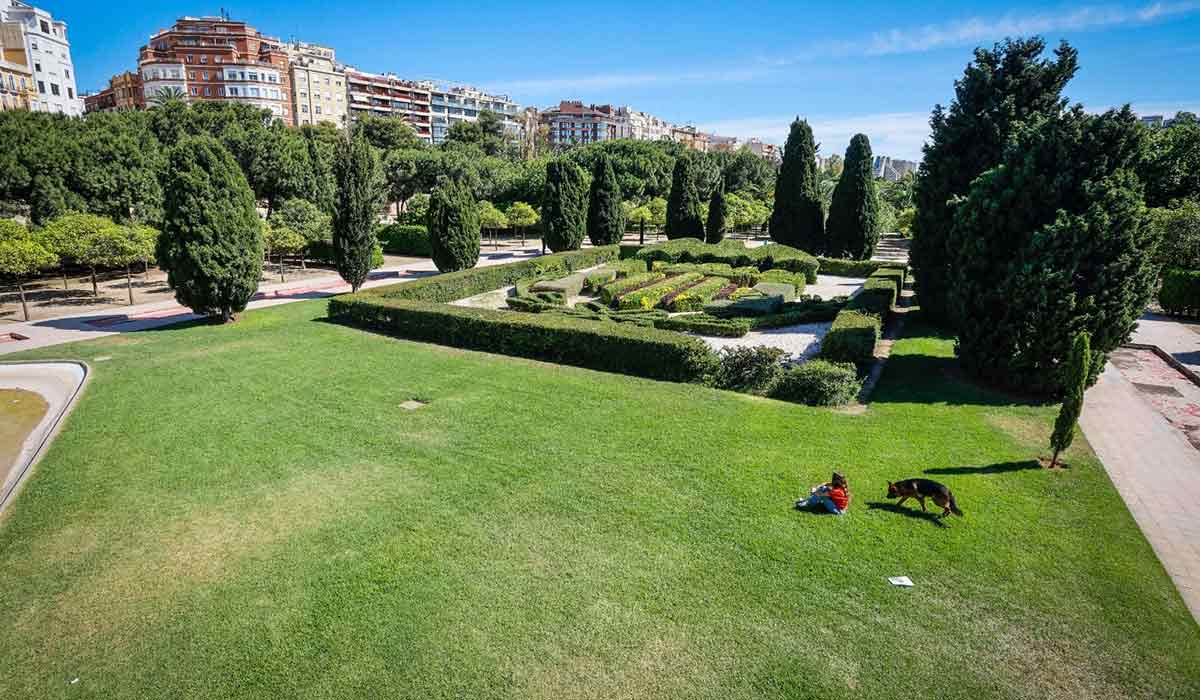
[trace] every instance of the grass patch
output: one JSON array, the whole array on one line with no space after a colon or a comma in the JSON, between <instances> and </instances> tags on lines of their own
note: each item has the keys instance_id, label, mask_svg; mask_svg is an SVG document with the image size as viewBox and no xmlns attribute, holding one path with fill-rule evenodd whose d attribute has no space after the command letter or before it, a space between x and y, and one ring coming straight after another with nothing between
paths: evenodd
<instances>
[{"instance_id":1,"label":"grass patch","mask_svg":"<svg viewBox=\"0 0 1200 700\"><path fill-rule=\"evenodd\" d=\"M707 389L419 344L323 322L324 301L253 311L231 326L191 324L139 334L99 367L55 443L0 523L0 659L0 697L370 697L788 697L867 698L1194 697L1200 694L1200 633L1091 452L1077 447L1069 471L1018 468L1036 457L1041 434L1031 424L1052 421L1055 407L1018 402L963 382L953 373L952 344L910 318L865 415L851 415ZM950 485L968 518L942 523L885 507L885 481L928 474ZM795 512L790 503L835 468L848 475L856 499L843 519ZM114 337L27 353L12 359L93 357L111 353ZM891 588L886 576L912 576L915 589ZM429 403L414 412L399 407L413 396Z\"/></svg>"}]
</instances>

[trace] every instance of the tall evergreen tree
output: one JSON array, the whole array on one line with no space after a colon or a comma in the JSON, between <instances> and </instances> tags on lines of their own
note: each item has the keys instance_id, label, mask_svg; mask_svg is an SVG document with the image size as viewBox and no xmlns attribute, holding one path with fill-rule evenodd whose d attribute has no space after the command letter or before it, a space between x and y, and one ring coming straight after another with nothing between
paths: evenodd
<instances>
[{"instance_id":1,"label":"tall evergreen tree","mask_svg":"<svg viewBox=\"0 0 1200 700\"><path fill-rule=\"evenodd\" d=\"M705 236L703 220L701 216L700 197L696 181L695 164L691 156L685 153L677 158L674 167L670 192L667 202L667 207L665 233L668 239L683 238L695 238L703 240Z\"/></svg>"},{"instance_id":2,"label":"tall evergreen tree","mask_svg":"<svg viewBox=\"0 0 1200 700\"><path fill-rule=\"evenodd\" d=\"M551 251L557 252L580 249L585 232L587 209L587 190L585 184L585 172L571 161L561 158L546 163L546 179L543 191L542 216L544 241Z\"/></svg>"},{"instance_id":3,"label":"tall evergreen tree","mask_svg":"<svg viewBox=\"0 0 1200 700\"><path fill-rule=\"evenodd\" d=\"M825 253L831 257L865 260L872 256L879 238L879 207L873 170L873 158L868 136L857 133L852 139L846 151L842 173L834 190L826 230Z\"/></svg>"},{"instance_id":4,"label":"tall evergreen tree","mask_svg":"<svg viewBox=\"0 0 1200 700\"><path fill-rule=\"evenodd\" d=\"M164 178L164 225L157 243L157 262L168 274L168 282L180 303L203 315L219 315L224 323L232 320L234 314L243 310L257 288L262 270L262 245L260 220L255 208L254 195L235 159L221 144L211 137L184 137L169 151Z\"/></svg>"},{"instance_id":5,"label":"tall evergreen tree","mask_svg":"<svg viewBox=\"0 0 1200 700\"><path fill-rule=\"evenodd\" d=\"M977 49L962 78L955 82L955 97L948 110L937 104L931 116L932 137L925 146L915 190L916 210L911 257L922 315L938 323L950 326L949 297L953 251L946 245L954 219L955 202L967 196L971 182L999 162L1006 143L1018 124L1037 116L1057 115L1066 106L1061 92L1077 70L1077 52L1064 42L1055 52L1054 60L1041 59L1046 44L1039 38L1006 40L989 49Z\"/></svg>"},{"instance_id":6,"label":"tall evergreen tree","mask_svg":"<svg viewBox=\"0 0 1200 700\"><path fill-rule=\"evenodd\" d=\"M1060 453L1072 444L1077 421L1081 413L1084 393L1088 384L1091 356L1089 333L1081 331L1075 335L1063 375L1063 400L1050 441L1053 452L1050 468L1057 466Z\"/></svg>"},{"instance_id":7,"label":"tall evergreen tree","mask_svg":"<svg viewBox=\"0 0 1200 700\"><path fill-rule=\"evenodd\" d=\"M818 185L818 178L816 162L816 146L811 128L807 122L798 118L792 122L776 184L774 206L769 225L770 235L774 241L801 249L813 254L823 253L824 233L824 212Z\"/></svg>"},{"instance_id":8,"label":"tall evergreen tree","mask_svg":"<svg viewBox=\"0 0 1200 700\"><path fill-rule=\"evenodd\" d=\"M597 246L617 244L623 239L625 225L620 188L610 159L607 154L602 153L595 163L589 197L587 223L587 233L592 244Z\"/></svg>"},{"instance_id":9,"label":"tall evergreen tree","mask_svg":"<svg viewBox=\"0 0 1200 700\"><path fill-rule=\"evenodd\" d=\"M312 168L312 191L309 200L327 214L331 216L335 205L335 185L328 151L323 152L321 144L315 134L310 134L306 138L310 164Z\"/></svg>"},{"instance_id":10,"label":"tall evergreen tree","mask_svg":"<svg viewBox=\"0 0 1200 700\"><path fill-rule=\"evenodd\" d=\"M1127 108L1093 117L1077 107L1060 116L1038 118L1018 128L999 165L978 177L965 201L956 207L955 223L946 245L954 254L950 261L949 299L958 336L958 351L965 369L986 381L1026 392L1056 395L1064 388L1063 370L1074 333L1085 330L1091 336L1090 384L1098 375L1108 353L1127 341L1154 288L1157 272L1153 259L1157 234L1148 221L1140 184L1133 172L1144 156L1145 137L1135 115Z\"/></svg>"},{"instance_id":11,"label":"tall evergreen tree","mask_svg":"<svg viewBox=\"0 0 1200 700\"><path fill-rule=\"evenodd\" d=\"M375 230L379 211L383 203L385 185L378 157L360 129L356 129L340 142L334 164L335 177L337 184L337 202L333 223L333 244L338 273L357 292L367 277L372 266L372 258L377 245Z\"/></svg>"},{"instance_id":12,"label":"tall evergreen tree","mask_svg":"<svg viewBox=\"0 0 1200 700\"><path fill-rule=\"evenodd\" d=\"M709 204L707 222L705 230L706 236L706 242L712 244L719 243L724 237L726 227L727 209L725 198L725 181L723 177L713 189Z\"/></svg>"},{"instance_id":13,"label":"tall evergreen tree","mask_svg":"<svg viewBox=\"0 0 1200 700\"><path fill-rule=\"evenodd\" d=\"M444 179L434 190L431 196L427 216L427 225L432 251L432 258L439 271L447 272L473 268L477 262L480 252L480 233L481 225L479 208L470 190L451 179Z\"/></svg>"}]
</instances>

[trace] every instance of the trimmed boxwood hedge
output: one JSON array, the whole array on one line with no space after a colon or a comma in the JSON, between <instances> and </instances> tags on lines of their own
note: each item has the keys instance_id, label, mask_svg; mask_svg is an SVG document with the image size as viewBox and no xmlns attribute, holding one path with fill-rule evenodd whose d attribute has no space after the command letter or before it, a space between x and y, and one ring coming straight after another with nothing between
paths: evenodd
<instances>
[{"instance_id":1,"label":"trimmed boxwood hedge","mask_svg":"<svg viewBox=\"0 0 1200 700\"><path fill-rule=\"evenodd\" d=\"M896 301L896 292L894 284L889 279L875 278L868 278L861 291L848 301L847 308L883 318L887 316Z\"/></svg>"},{"instance_id":2,"label":"trimmed boxwood hedge","mask_svg":"<svg viewBox=\"0 0 1200 700\"><path fill-rule=\"evenodd\" d=\"M752 330L758 330L785 327L795 325L811 323L820 323L833 321L844 306L844 302L814 299L802 301L790 302L783 305L778 313L757 317L750 319Z\"/></svg>"},{"instance_id":3,"label":"trimmed boxwood hedge","mask_svg":"<svg viewBox=\"0 0 1200 700\"><path fill-rule=\"evenodd\" d=\"M576 318L560 313L525 314L457 306L398 297L361 293L336 297L329 301L329 317L337 321L413 340L515 356L669 381L700 382L717 366L717 358L702 340L670 331L642 327L631 323L600 323L587 318Z\"/></svg>"},{"instance_id":4,"label":"trimmed boxwood hedge","mask_svg":"<svg viewBox=\"0 0 1200 700\"><path fill-rule=\"evenodd\" d=\"M607 304L611 304L623 294L666 278L664 274L659 272L633 273L601 288L600 293L601 300Z\"/></svg>"},{"instance_id":5,"label":"trimmed boxwood hedge","mask_svg":"<svg viewBox=\"0 0 1200 700\"><path fill-rule=\"evenodd\" d=\"M1158 294L1159 304L1166 313L1175 315L1192 316L1200 315L1200 270L1167 269L1162 274L1162 285Z\"/></svg>"},{"instance_id":6,"label":"trimmed boxwood hedge","mask_svg":"<svg viewBox=\"0 0 1200 700\"><path fill-rule=\"evenodd\" d=\"M769 394L771 398L814 406L837 406L847 404L855 400L862 385L854 364L813 359L783 373L775 382Z\"/></svg>"},{"instance_id":7,"label":"trimmed boxwood hedge","mask_svg":"<svg viewBox=\"0 0 1200 700\"><path fill-rule=\"evenodd\" d=\"M377 237L385 253L389 254L416 257L431 257L433 253L429 235L425 226L419 225L397 224L380 226L377 230Z\"/></svg>"},{"instance_id":8,"label":"trimmed boxwood hedge","mask_svg":"<svg viewBox=\"0 0 1200 700\"><path fill-rule=\"evenodd\" d=\"M705 303L712 300L713 296L727 285L729 280L719 277L708 277L699 283L682 291L677 293L665 300L665 304L668 309L675 312L700 311Z\"/></svg>"},{"instance_id":9,"label":"trimmed boxwood hedge","mask_svg":"<svg viewBox=\"0 0 1200 700\"><path fill-rule=\"evenodd\" d=\"M899 269L903 271L906 267L904 263L887 261L871 260L858 260L818 257L821 273L826 275L848 277L864 278L869 276L881 269Z\"/></svg>"},{"instance_id":10,"label":"trimmed boxwood hedge","mask_svg":"<svg viewBox=\"0 0 1200 700\"><path fill-rule=\"evenodd\" d=\"M392 299L406 299L445 303L510 286L522 281L566 276L573 272L595 266L615 258L617 254L617 246L604 246L543 256L501 265L476 267L469 270L440 274L414 281L380 287L360 292L358 296L366 295Z\"/></svg>"},{"instance_id":11,"label":"trimmed boxwood hedge","mask_svg":"<svg viewBox=\"0 0 1200 700\"><path fill-rule=\"evenodd\" d=\"M726 239L716 244L707 244L696 238L680 238L644 247L636 255L650 263L661 261L668 263L723 263L735 268L753 266L760 270L781 269L804 274L807 283L815 283L819 266L817 258L801 250L780 244L770 244L748 249L742 241L734 239Z\"/></svg>"},{"instance_id":12,"label":"trimmed boxwood hedge","mask_svg":"<svg viewBox=\"0 0 1200 700\"><path fill-rule=\"evenodd\" d=\"M863 363L871 362L874 358L874 349L881 333L881 322L878 316L853 310L847 307L836 316L829 330L822 340L820 353L822 357L833 361Z\"/></svg>"},{"instance_id":13,"label":"trimmed boxwood hedge","mask_svg":"<svg viewBox=\"0 0 1200 700\"><path fill-rule=\"evenodd\" d=\"M652 269L670 274L689 272L698 272L710 277L719 277L735 282L740 286L751 287L758 283L763 273L753 266L746 266L735 268L725 263L666 263L662 261L655 261L652 265Z\"/></svg>"},{"instance_id":14,"label":"trimmed boxwood hedge","mask_svg":"<svg viewBox=\"0 0 1200 700\"><path fill-rule=\"evenodd\" d=\"M750 320L745 318L724 318L703 314L687 314L672 317L658 321L654 324L660 329L673 331L688 332L703 336L728 337L743 337L750 331Z\"/></svg>"}]
</instances>

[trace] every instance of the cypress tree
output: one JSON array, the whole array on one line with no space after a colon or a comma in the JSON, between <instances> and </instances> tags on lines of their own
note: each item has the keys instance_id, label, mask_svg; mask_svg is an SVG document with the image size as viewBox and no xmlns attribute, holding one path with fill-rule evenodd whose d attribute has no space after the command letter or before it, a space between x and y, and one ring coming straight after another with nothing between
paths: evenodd
<instances>
[{"instance_id":1,"label":"cypress tree","mask_svg":"<svg viewBox=\"0 0 1200 700\"><path fill-rule=\"evenodd\" d=\"M723 177L713 189L712 195L710 199L706 230L706 242L712 244L719 243L724 237L727 214L724 192L725 185Z\"/></svg>"},{"instance_id":2,"label":"cypress tree","mask_svg":"<svg viewBox=\"0 0 1200 700\"><path fill-rule=\"evenodd\" d=\"M255 208L255 198L242 171L229 151L212 137L184 137L170 150L164 176L164 224L157 242L157 263L168 272L168 283L180 303L203 315L219 315L224 323L232 320L234 314L243 310L257 288L262 270L262 251L261 224Z\"/></svg>"},{"instance_id":3,"label":"cypress tree","mask_svg":"<svg viewBox=\"0 0 1200 700\"><path fill-rule=\"evenodd\" d=\"M1074 332L1088 331L1093 354L1088 383L1096 378L1107 354L1128 340L1155 287L1157 272L1153 258L1158 236L1149 223L1135 171L1145 152L1145 133L1129 108L1094 117L1078 106L1062 116L1035 119L1019 128L999 165L978 177L965 201L958 205L947 248L952 251L949 301L958 338L957 351L965 370L986 381L1028 393L1060 395L1064 388L1063 368Z\"/></svg>"},{"instance_id":4,"label":"cypress tree","mask_svg":"<svg viewBox=\"0 0 1200 700\"><path fill-rule=\"evenodd\" d=\"M1063 374L1064 397L1050 441L1053 452L1050 468L1057 466L1060 453L1072 444L1074 436L1076 424L1081 412L1084 393L1088 383L1091 361L1090 338L1088 332L1080 331L1075 336Z\"/></svg>"},{"instance_id":5,"label":"cypress tree","mask_svg":"<svg viewBox=\"0 0 1200 700\"><path fill-rule=\"evenodd\" d=\"M819 191L816 164L816 146L811 128L806 121L798 118L792 122L776 184L774 205L769 226L771 238L777 242L801 249L812 254L823 253L824 211Z\"/></svg>"},{"instance_id":6,"label":"cypress tree","mask_svg":"<svg viewBox=\"0 0 1200 700\"><path fill-rule=\"evenodd\" d=\"M432 258L439 271L446 272L473 268L477 262L480 252L480 216L478 207L471 192L455 180L445 179L437 186L431 195L427 217L427 225L432 251Z\"/></svg>"},{"instance_id":7,"label":"cypress tree","mask_svg":"<svg viewBox=\"0 0 1200 700\"><path fill-rule=\"evenodd\" d=\"M665 232L668 239L689 237L703 240L705 236L703 221L701 217L700 197L697 188L695 166L690 155L684 154L676 159L672 177L672 182L667 204Z\"/></svg>"},{"instance_id":8,"label":"cypress tree","mask_svg":"<svg viewBox=\"0 0 1200 700\"><path fill-rule=\"evenodd\" d=\"M856 134L852 139L845 154L843 170L833 192L829 215L826 225L826 254L831 257L865 260L872 256L879 238L879 206L874 179L872 151L868 138L865 134Z\"/></svg>"},{"instance_id":9,"label":"cypress tree","mask_svg":"<svg viewBox=\"0 0 1200 700\"><path fill-rule=\"evenodd\" d=\"M589 198L587 221L587 234L592 244L597 246L617 244L623 239L625 225L620 188L609 156L602 152L595 163Z\"/></svg>"},{"instance_id":10,"label":"cypress tree","mask_svg":"<svg viewBox=\"0 0 1200 700\"><path fill-rule=\"evenodd\" d=\"M1057 115L1063 108L1062 90L1077 70L1077 52L1064 42L1058 47L1053 61L1039 59L1046 45L1040 38L1006 40L990 50L978 49L955 86L955 97L947 110L937 104L930 119L932 137L923 150L924 155L914 189L916 207L910 256L922 315L944 326L952 325L949 301L952 250L948 245L956 203L968 195L972 181L999 162L1005 146L1017 125L1035 116Z\"/></svg>"},{"instance_id":11,"label":"cypress tree","mask_svg":"<svg viewBox=\"0 0 1200 700\"><path fill-rule=\"evenodd\" d=\"M581 247L585 232L587 209L585 179L585 172L576 164L565 159L556 159L546 164L546 180L543 192L542 216L545 244L554 252L577 250Z\"/></svg>"},{"instance_id":12,"label":"cypress tree","mask_svg":"<svg viewBox=\"0 0 1200 700\"><path fill-rule=\"evenodd\" d=\"M359 128L353 134L339 141L334 167L337 186L335 212L333 222L333 244L337 269L342 279L351 284L353 292L357 292L366 279L372 266L372 258L377 245L375 229L379 210L383 203L384 183L381 167L374 149Z\"/></svg>"}]
</instances>

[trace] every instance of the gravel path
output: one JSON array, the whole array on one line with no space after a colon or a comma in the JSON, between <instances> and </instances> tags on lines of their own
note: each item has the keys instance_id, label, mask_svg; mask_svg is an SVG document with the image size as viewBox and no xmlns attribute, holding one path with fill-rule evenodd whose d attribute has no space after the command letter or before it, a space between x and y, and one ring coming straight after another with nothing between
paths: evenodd
<instances>
[{"instance_id":1,"label":"gravel path","mask_svg":"<svg viewBox=\"0 0 1200 700\"><path fill-rule=\"evenodd\" d=\"M782 349L794 361L809 359L819 351L821 340L831 326L831 322L799 324L798 325L751 332L741 338L701 337L715 352L725 347L743 347L766 346Z\"/></svg>"}]
</instances>

